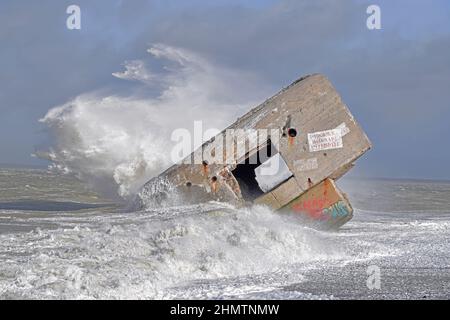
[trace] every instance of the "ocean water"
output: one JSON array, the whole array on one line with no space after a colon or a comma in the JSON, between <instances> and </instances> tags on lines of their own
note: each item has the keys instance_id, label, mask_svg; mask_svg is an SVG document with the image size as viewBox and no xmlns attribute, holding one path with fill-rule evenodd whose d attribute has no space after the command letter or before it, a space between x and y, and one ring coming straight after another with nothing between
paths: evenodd
<instances>
[{"instance_id":1,"label":"ocean water","mask_svg":"<svg viewBox=\"0 0 450 320\"><path fill-rule=\"evenodd\" d=\"M95 194L74 178L39 170L0 169L0 299L262 299L450 299L450 183L422 181L376 180L342 180L339 184L348 194L355 209L354 218L338 232L319 231L302 226L295 217L281 216L261 206L238 210L227 204L207 203L201 205L171 207L133 212L123 211L124 205ZM373 282L373 276L379 274L379 282Z\"/></svg>"}]
</instances>

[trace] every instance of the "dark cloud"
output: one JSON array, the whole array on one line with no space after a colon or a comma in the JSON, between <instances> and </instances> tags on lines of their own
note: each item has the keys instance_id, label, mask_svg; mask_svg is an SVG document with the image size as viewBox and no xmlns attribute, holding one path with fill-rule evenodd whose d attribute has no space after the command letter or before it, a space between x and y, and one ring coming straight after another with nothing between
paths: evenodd
<instances>
[{"instance_id":1,"label":"dark cloud","mask_svg":"<svg viewBox=\"0 0 450 320\"><path fill-rule=\"evenodd\" d=\"M47 143L48 138L36 122L49 108L64 102L80 93L97 89L124 90L123 84L112 76L125 60L146 59L145 50L153 43L159 42L196 51L223 65L255 73L275 90L304 73L322 72L328 75L374 143L374 150L359 164L358 174L405 177L450 178L450 172L442 165L450 161L450 152L446 147L445 137L449 136L450 94L448 87L450 80L450 10L448 2L436 0L431 3L420 1L378 1L382 9L383 30L370 32L365 25L368 1L296 1L234 2L184 1L142 1L76 1L82 8L83 22L81 31L68 31L65 27L65 9L70 3L63 1L45 1L33 2L3 1L0 5L0 69L0 111L0 134L1 162L31 163L29 156L35 146Z\"/></svg>"}]
</instances>

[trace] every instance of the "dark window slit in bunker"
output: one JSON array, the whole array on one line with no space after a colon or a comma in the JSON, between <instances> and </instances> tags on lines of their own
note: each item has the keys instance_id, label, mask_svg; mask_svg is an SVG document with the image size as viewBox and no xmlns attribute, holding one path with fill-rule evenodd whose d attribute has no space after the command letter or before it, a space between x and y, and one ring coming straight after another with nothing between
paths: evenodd
<instances>
[{"instance_id":1,"label":"dark window slit in bunker","mask_svg":"<svg viewBox=\"0 0 450 320\"><path fill-rule=\"evenodd\" d=\"M265 193L266 192L262 191L256 179L255 169L270 158L278 153L275 147L269 139L265 147L247 157L243 162L239 163L232 173L236 179L239 184L243 198L248 201L252 201Z\"/></svg>"}]
</instances>

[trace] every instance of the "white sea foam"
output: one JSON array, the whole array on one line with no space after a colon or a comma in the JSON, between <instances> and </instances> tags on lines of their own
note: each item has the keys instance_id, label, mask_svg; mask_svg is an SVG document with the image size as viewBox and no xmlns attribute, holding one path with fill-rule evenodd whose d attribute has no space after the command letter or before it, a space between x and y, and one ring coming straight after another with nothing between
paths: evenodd
<instances>
[{"instance_id":1,"label":"white sea foam","mask_svg":"<svg viewBox=\"0 0 450 320\"><path fill-rule=\"evenodd\" d=\"M195 53L182 49L159 44L152 47L147 51L156 59L160 59L167 64L164 72L153 73L143 60L134 60L125 63L125 71L112 74L119 79L135 81L153 91L158 90L156 96L146 97L137 94L132 96L106 95L97 91L83 94L58 107L53 108L40 120L49 127L55 140L55 145L47 152L37 152L38 156L49 159L53 163L52 168L66 173L71 172L101 188L117 185L118 193L125 197L133 193L146 181L171 165L170 151L174 143L170 140L172 131L177 128L192 130L194 120L203 120L205 129L211 128L222 129L251 106L267 94L261 82L254 76L238 70L224 68Z\"/></svg>"},{"instance_id":2,"label":"white sea foam","mask_svg":"<svg viewBox=\"0 0 450 320\"><path fill-rule=\"evenodd\" d=\"M345 246L334 242L330 235L302 227L289 218L275 214L263 207L241 210L213 203L199 206L169 208L165 211L159 210L155 216L148 212L137 212L128 214L81 216L47 218L46 223L52 221L59 226L52 230L37 229L33 232L0 235L0 251L5 252L17 252L2 264L2 275L0 279L0 298L14 297L41 298L168 298L187 295L186 290L201 290L193 282L213 280L220 287L220 279L227 279L228 286L215 289L229 295L241 292L262 292L268 289L268 280L274 288L290 282L302 281L302 273L292 272L292 266L298 263L311 263L325 260L328 264L346 257ZM41 217L28 219L28 223L44 224ZM241 277L239 285L233 282L233 277ZM188 289L181 288L191 282ZM248 275L249 280L247 285L244 280ZM212 287L208 294L215 294ZM291 268L288 273L284 268Z\"/></svg>"},{"instance_id":3,"label":"white sea foam","mask_svg":"<svg viewBox=\"0 0 450 320\"><path fill-rule=\"evenodd\" d=\"M201 298L302 299L363 298L420 298L424 296L448 299L448 277L446 271L449 267L449 214L402 213L376 212L355 210L355 217L338 232L322 232L303 227L294 216L276 214L263 207L256 206L249 209L237 209L232 206L218 203L208 203L190 206L165 207L135 212L112 211L106 208L78 211L55 211L47 212L6 210L0 217L0 299L13 298L121 298ZM63 175L55 175L44 172L14 171L13 175L6 173L8 185L34 185L33 189L17 188L5 198L20 204L23 198L39 200L54 196L56 185L59 191L73 188L64 197L78 202L90 199L85 190ZM389 190L391 183L374 181L373 188L357 189L364 205L374 190L380 194L378 201L383 203L393 195ZM367 289L367 267L373 265L381 268L381 292ZM421 192L404 191L411 200L429 195L429 191L418 183L416 188ZM438 208L447 202L448 186L433 185L441 196Z\"/></svg>"}]
</instances>

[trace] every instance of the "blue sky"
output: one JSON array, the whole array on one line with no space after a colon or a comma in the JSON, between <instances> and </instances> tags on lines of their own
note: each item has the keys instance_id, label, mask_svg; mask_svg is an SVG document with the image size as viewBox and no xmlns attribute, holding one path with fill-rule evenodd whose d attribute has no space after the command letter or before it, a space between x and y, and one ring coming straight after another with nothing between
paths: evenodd
<instances>
[{"instance_id":1,"label":"blue sky","mask_svg":"<svg viewBox=\"0 0 450 320\"><path fill-rule=\"evenodd\" d=\"M23 165L47 165L45 161L29 156L36 150L48 148L53 142L53 136L39 120L50 109L86 92L97 90L126 92L131 84L124 84L110 75L120 69L125 60L145 59L146 50L152 43L162 43L195 51L226 68L235 68L253 73L276 90L304 74L320 72L329 77L373 142L375 148L359 162L354 174L369 176L450 179L450 171L446 165L450 160L450 125L450 2L445 0L334 1L330 0L298 1L145 1L85 1L7 1L0 2L0 163ZM82 30L68 31L65 26L67 15L65 11L69 4L78 4L82 10ZM378 4L382 11L382 30L370 31L366 28L366 9L369 4Z\"/></svg>"}]
</instances>

